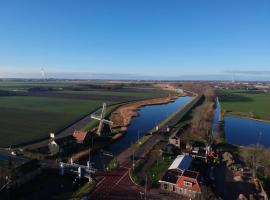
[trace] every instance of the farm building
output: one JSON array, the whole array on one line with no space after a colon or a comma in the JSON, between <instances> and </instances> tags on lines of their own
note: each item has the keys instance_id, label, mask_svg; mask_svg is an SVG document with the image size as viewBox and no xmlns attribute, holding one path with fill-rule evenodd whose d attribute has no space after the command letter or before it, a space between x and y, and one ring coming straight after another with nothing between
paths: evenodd
<instances>
[{"instance_id":1,"label":"farm building","mask_svg":"<svg viewBox=\"0 0 270 200\"><path fill-rule=\"evenodd\" d=\"M190 166L192 162L192 157L191 157L187 155L178 155L169 168L167 169L172 170L173 170L182 172L190 167Z\"/></svg>"},{"instance_id":2,"label":"farm building","mask_svg":"<svg viewBox=\"0 0 270 200\"><path fill-rule=\"evenodd\" d=\"M85 131L81 131L75 130L73 134L73 136L78 143L83 143L87 137L87 132Z\"/></svg>"},{"instance_id":3,"label":"farm building","mask_svg":"<svg viewBox=\"0 0 270 200\"><path fill-rule=\"evenodd\" d=\"M192 171L195 169L193 165L193 158L187 155L179 155L173 162L161 180L159 180L160 185L160 189L167 192L173 192L177 194L185 196L190 198L194 198L201 194L201 191L199 181L199 177L200 173L197 171Z\"/></svg>"},{"instance_id":4,"label":"farm building","mask_svg":"<svg viewBox=\"0 0 270 200\"><path fill-rule=\"evenodd\" d=\"M170 137L169 140L169 144L171 144L177 147L178 148L180 148L180 137L176 135L174 135Z\"/></svg>"}]
</instances>

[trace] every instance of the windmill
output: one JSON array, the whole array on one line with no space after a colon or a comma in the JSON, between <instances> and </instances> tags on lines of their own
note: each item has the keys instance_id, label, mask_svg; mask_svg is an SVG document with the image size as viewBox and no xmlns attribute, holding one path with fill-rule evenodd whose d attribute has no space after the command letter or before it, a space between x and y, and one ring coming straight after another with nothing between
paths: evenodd
<instances>
[{"instance_id":1,"label":"windmill","mask_svg":"<svg viewBox=\"0 0 270 200\"><path fill-rule=\"evenodd\" d=\"M103 103L103 105L100 116L97 116L95 112L93 115L92 113L91 118L99 121L99 127L98 125L97 135L101 136L102 135L102 131L105 132L101 129L104 129L107 124L109 128L110 133L111 131L111 127L113 124L113 122L108 120L104 119L106 111L106 103Z\"/></svg>"}]
</instances>

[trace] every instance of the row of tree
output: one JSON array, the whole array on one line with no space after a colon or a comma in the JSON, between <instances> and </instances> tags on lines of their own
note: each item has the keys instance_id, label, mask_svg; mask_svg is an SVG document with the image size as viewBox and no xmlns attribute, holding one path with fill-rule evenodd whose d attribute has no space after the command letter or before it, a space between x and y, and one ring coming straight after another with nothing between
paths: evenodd
<instances>
[{"instance_id":1,"label":"row of tree","mask_svg":"<svg viewBox=\"0 0 270 200\"><path fill-rule=\"evenodd\" d=\"M206 154L208 154L208 151L213 141L212 133L212 129L214 113L214 108L215 92L213 88L207 85L203 87L200 85L194 85L192 86L193 87L189 86L193 91L199 92L199 94L203 94L204 98L204 99L203 103L195 108L192 112L192 120L190 129L188 131L190 132L185 135L190 139L187 140L192 141L199 141L204 143L206 147Z\"/></svg>"}]
</instances>

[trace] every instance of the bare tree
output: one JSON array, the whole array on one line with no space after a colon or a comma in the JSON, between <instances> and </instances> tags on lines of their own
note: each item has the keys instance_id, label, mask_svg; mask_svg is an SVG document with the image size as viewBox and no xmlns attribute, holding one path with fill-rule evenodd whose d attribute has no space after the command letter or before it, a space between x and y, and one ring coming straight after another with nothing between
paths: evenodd
<instances>
[{"instance_id":1,"label":"bare tree","mask_svg":"<svg viewBox=\"0 0 270 200\"><path fill-rule=\"evenodd\" d=\"M270 175L268 170L270 166L270 161L268 155L269 157L270 150L258 145L252 145L252 146L240 148L240 155L243 160L247 165L249 167L252 169L253 178L256 178L258 174L265 176L267 175L269 176Z\"/></svg>"},{"instance_id":2,"label":"bare tree","mask_svg":"<svg viewBox=\"0 0 270 200\"><path fill-rule=\"evenodd\" d=\"M215 95L214 91L211 87L207 87L204 93L205 99L204 103L196 108L197 109L194 109L192 114L193 116L191 126L191 135L193 138L198 140L204 143L206 147L206 160L207 158L208 152L213 141L212 131L212 127L214 114L214 99Z\"/></svg>"}]
</instances>

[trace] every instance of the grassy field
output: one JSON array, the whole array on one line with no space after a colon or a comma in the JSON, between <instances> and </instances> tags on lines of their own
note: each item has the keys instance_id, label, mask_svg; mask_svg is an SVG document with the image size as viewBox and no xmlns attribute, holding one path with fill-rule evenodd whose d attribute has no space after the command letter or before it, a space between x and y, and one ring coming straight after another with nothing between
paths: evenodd
<instances>
[{"instance_id":1,"label":"grassy field","mask_svg":"<svg viewBox=\"0 0 270 200\"><path fill-rule=\"evenodd\" d=\"M60 93L71 94L89 95L93 95L110 96L117 96L121 97L124 96L141 97L151 97L160 96L160 93L159 95L158 91L155 93L152 91L151 90L149 94L146 90L146 92L140 92L118 91L107 91L105 90L101 91L95 90L91 90L93 91L63 91Z\"/></svg>"},{"instance_id":2,"label":"grassy field","mask_svg":"<svg viewBox=\"0 0 270 200\"><path fill-rule=\"evenodd\" d=\"M222 109L226 109L226 114L239 115L243 116L250 117L265 119L270 120L270 94L268 93L256 92L241 90L218 90L218 94Z\"/></svg>"},{"instance_id":3,"label":"grassy field","mask_svg":"<svg viewBox=\"0 0 270 200\"><path fill-rule=\"evenodd\" d=\"M12 91L11 95L5 95L0 93L0 128L0 147L13 145L31 141L42 138L47 137L50 132L57 132L75 121L97 109L105 102L109 105L111 104L130 101L139 99L150 98L168 95L168 92L161 91L157 88L149 87L147 90L139 87L125 87L125 88L97 82L89 84L88 82L60 81L51 81L47 82L37 81L0 81L0 91ZM31 91L31 87L36 89L37 86L39 90ZM115 106L110 106L108 110L115 108ZM84 129L88 129L90 127L81 127Z\"/></svg>"},{"instance_id":4,"label":"grassy field","mask_svg":"<svg viewBox=\"0 0 270 200\"><path fill-rule=\"evenodd\" d=\"M13 96L11 97L0 97L0 111L2 114L0 117L0 125L1 129L0 140L0 146L6 146L45 137L47 137L50 132L56 132L75 120L98 108L102 103L98 101L72 100L62 99L45 98L41 97L29 97Z\"/></svg>"}]
</instances>

